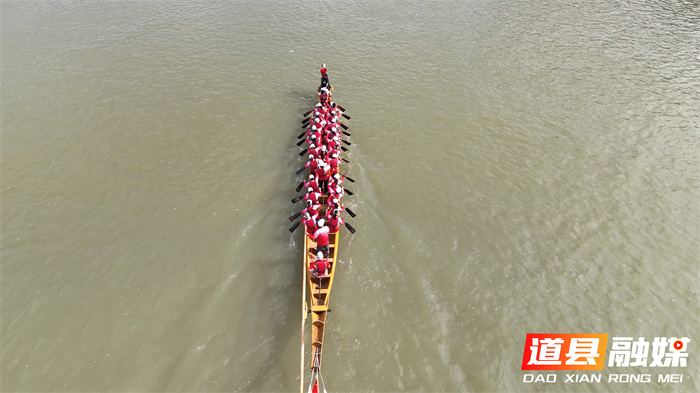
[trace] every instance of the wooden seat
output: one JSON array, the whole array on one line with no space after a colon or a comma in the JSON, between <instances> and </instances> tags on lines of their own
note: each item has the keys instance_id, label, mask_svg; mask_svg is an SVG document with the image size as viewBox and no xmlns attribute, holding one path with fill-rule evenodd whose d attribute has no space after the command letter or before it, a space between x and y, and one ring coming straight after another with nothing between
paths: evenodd
<instances>
[{"instance_id":1,"label":"wooden seat","mask_svg":"<svg viewBox=\"0 0 700 393\"><path fill-rule=\"evenodd\" d=\"M320 320L317 320L313 322L313 326L314 325L318 327L323 327L324 323L324 322Z\"/></svg>"}]
</instances>

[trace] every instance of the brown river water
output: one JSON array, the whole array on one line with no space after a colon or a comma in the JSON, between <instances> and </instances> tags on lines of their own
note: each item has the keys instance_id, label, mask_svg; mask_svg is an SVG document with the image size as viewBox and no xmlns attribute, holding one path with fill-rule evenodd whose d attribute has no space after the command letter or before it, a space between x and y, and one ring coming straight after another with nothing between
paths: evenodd
<instances>
[{"instance_id":1,"label":"brown river water","mask_svg":"<svg viewBox=\"0 0 700 393\"><path fill-rule=\"evenodd\" d=\"M288 233L301 160L295 144L303 114L314 104L320 63L327 63L336 101L346 108L351 142L343 171L356 180L344 202L358 215L347 219L358 232L341 231L340 252L324 346L323 377L330 392L694 392L700 390L700 44L700 4L697 0L451 1L25 1L1 0L2 90L0 296L0 390L4 392L293 392L299 388L302 266L302 232ZM601 383L566 383L564 371L532 372L557 375L557 383L527 383L521 366L527 333L608 334L612 337L689 337L687 368L610 367L582 374L602 374ZM610 383L609 374L652 374L651 382ZM681 383L657 382L660 373L683 374Z\"/></svg>"}]
</instances>

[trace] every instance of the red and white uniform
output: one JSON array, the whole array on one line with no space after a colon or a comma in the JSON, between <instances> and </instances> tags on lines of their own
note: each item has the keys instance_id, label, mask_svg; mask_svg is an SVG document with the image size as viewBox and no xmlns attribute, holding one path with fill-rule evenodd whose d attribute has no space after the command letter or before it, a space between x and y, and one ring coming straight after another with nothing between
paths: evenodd
<instances>
[{"instance_id":1,"label":"red and white uniform","mask_svg":"<svg viewBox=\"0 0 700 393\"><path fill-rule=\"evenodd\" d=\"M332 158L329 160L330 168L330 175L333 176L339 173L339 171L340 159L336 157L337 158ZM341 180L342 183L342 180L344 177Z\"/></svg>"},{"instance_id":2,"label":"red and white uniform","mask_svg":"<svg viewBox=\"0 0 700 393\"><path fill-rule=\"evenodd\" d=\"M328 167L326 166L325 166L321 169L320 167L319 169L317 179L318 177L319 182L327 181L330 177L330 171Z\"/></svg>"},{"instance_id":3,"label":"red and white uniform","mask_svg":"<svg viewBox=\"0 0 700 393\"><path fill-rule=\"evenodd\" d=\"M315 179L311 179L304 183L303 187L307 189L310 188L318 192L319 191L319 187L318 183Z\"/></svg>"},{"instance_id":4,"label":"red and white uniform","mask_svg":"<svg viewBox=\"0 0 700 393\"><path fill-rule=\"evenodd\" d=\"M327 218L327 223L329 230L330 233L335 233L339 231L340 227L344 224L344 220L339 216L333 217L332 213L329 213L328 217Z\"/></svg>"},{"instance_id":5,"label":"red and white uniform","mask_svg":"<svg viewBox=\"0 0 700 393\"><path fill-rule=\"evenodd\" d=\"M344 188L338 185L334 187L329 187L329 194L331 198L332 199L336 199L340 200L344 195Z\"/></svg>"},{"instance_id":6,"label":"red and white uniform","mask_svg":"<svg viewBox=\"0 0 700 393\"><path fill-rule=\"evenodd\" d=\"M306 217L302 220L302 224L305 225L306 236L307 235L311 237L318 229L317 223L316 222L313 218L309 219L306 218Z\"/></svg>"},{"instance_id":7,"label":"red and white uniform","mask_svg":"<svg viewBox=\"0 0 700 393\"><path fill-rule=\"evenodd\" d=\"M329 198L328 197L328 201L327 205L332 209L337 209L338 211L338 213L342 213L344 210L344 205L337 200L339 199Z\"/></svg>"},{"instance_id":8,"label":"red and white uniform","mask_svg":"<svg viewBox=\"0 0 700 393\"><path fill-rule=\"evenodd\" d=\"M312 204L317 204L318 201L322 193L318 192L317 192L312 189L312 191L307 191L307 194L302 198L306 201L307 201L311 200Z\"/></svg>"},{"instance_id":9,"label":"red and white uniform","mask_svg":"<svg viewBox=\"0 0 700 393\"><path fill-rule=\"evenodd\" d=\"M325 259L316 259L310 263L310 269L311 273L315 275L317 277L321 277L326 275L326 270L330 267L330 263Z\"/></svg>"},{"instance_id":10,"label":"red and white uniform","mask_svg":"<svg viewBox=\"0 0 700 393\"><path fill-rule=\"evenodd\" d=\"M329 227L325 226L316 230L312 237L311 238L316 241L318 247L319 246L327 246L329 243L329 232L330 234Z\"/></svg>"},{"instance_id":11,"label":"red and white uniform","mask_svg":"<svg viewBox=\"0 0 700 393\"><path fill-rule=\"evenodd\" d=\"M307 212L311 218L311 219L315 221L318 217L319 215L318 208L320 208L320 204L313 204L313 202L311 206L307 206L303 211L302 209L302 215L306 216Z\"/></svg>"}]
</instances>

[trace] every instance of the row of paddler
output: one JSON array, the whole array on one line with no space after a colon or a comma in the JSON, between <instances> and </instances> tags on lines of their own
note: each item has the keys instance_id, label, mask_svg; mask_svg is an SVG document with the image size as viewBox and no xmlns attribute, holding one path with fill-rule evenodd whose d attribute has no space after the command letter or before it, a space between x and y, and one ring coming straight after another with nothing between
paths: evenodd
<instances>
[{"instance_id":1,"label":"row of paddler","mask_svg":"<svg viewBox=\"0 0 700 393\"><path fill-rule=\"evenodd\" d=\"M304 199L306 206L302 211L290 217L290 222L302 215L302 223L305 227L306 235L316 241L320 249L325 250L327 246L326 239L328 234L337 232L343 224L352 233L356 232L354 228L344 221L340 214L346 210L353 218L356 214L339 202L345 194L353 195L352 191L346 189L341 185L346 179L354 183L353 179L340 173L339 166L341 161L350 162L340 157L341 151L348 151L340 142L351 145L351 143L341 138L343 134L347 136L352 135L340 129L348 130L346 126L338 121L341 116L350 119L344 112L344 108L327 99L321 99L314 109L304 114L305 118L302 122L302 127L307 129L297 137L302 140L296 145L307 143L308 147L303 150L300 155L308 153L308 160L304 166L297 171L297 175L308 169L309 174L307 179L303 180L296 189L298 193L303 187L307 193L292 199L293 204ZM297 223L289 229L292 233L301 223ZM322 90L319 95L328 93Z\"/></svg>"}]
</instances>

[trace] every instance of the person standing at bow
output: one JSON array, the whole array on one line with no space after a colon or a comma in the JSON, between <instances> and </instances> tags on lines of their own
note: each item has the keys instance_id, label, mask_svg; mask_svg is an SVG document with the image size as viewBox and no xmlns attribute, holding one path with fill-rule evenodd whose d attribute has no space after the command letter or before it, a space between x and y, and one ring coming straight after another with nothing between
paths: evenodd
<instances>
[{"instance_id":1,"label":"person standing at bow","mask_svg":"<svg viewBox=\"0 0 700 393\"><path fill-rule=\"evenodd\" d=\"M323 63L320 69L320 72L322 76L321 79L321 83L319 87L319 92L323 89L331 90L331 86L327 72L326 65L324 64Z\"/></svg>"}]
</instances>

